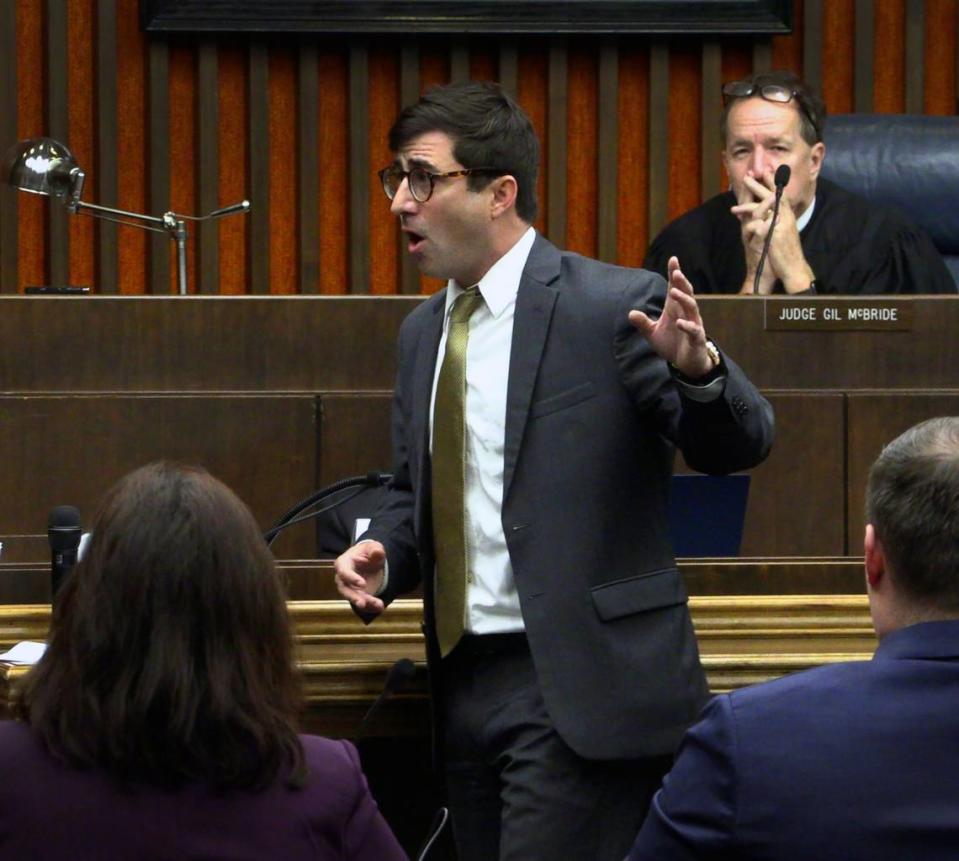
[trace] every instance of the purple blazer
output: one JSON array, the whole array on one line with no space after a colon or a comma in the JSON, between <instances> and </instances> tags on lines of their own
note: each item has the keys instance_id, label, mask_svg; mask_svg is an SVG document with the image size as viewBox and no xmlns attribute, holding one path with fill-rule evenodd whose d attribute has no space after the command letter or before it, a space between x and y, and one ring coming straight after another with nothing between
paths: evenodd
<instances>
[{"instance_id":1,"label":"purple blazer","mask_svg":"<svg viewBox=\"0 0 959 861\"><path fill-rule=\"evenodd\" d=\"M218 793L197 784L172 792L145 787L127 793L116 788L109 777L98 770L78 770L61 764L49 755L26 725L12 721L0 722L0 861L55 859L131 859L165 861L177 859L263 859L341 861L408 861L372 799L353 744L307 735L301 737L310 774L304 789L292 790L279 783L258 794L242 791Z\"/></svg>"}]
</instances>

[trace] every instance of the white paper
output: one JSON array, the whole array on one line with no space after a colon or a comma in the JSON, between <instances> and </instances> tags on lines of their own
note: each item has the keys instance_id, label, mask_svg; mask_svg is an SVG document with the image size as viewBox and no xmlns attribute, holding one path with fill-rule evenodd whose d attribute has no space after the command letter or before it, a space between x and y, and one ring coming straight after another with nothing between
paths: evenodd
<instances>
[{"instance_id":1,"label":"white paper","mask_svg":"<svg viewBox=\"0 0 959 861\"><path fill-rule=\"evenodd\" d=\"M0 654L0 661L12 664L23 665L32 665L38 662L43 655L46 649L46 644L44 643L29 641L21 641L15 645L7 652Z\"/></svg>"}]
</instances>

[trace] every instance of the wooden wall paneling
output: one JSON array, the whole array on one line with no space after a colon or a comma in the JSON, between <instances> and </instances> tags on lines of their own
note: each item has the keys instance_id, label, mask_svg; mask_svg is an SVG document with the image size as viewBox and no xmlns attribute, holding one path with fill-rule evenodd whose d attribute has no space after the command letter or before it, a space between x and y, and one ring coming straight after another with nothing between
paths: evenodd
<instances>
[{"instance_id":1,"label":"wooden wall paneling","mask_svg":"<svg viewBox=\"0 0 959 861\"><path fill-rule=\"evenodd\" d=\"M450 57L449 62L451 83L461 83L470 79L470 53L469 44L465 38L458 37L450 39Z\"/></svg>"},{"instance_id":2,"label":"wooden wall paneling","mask_svg":"<svg viewBox=\"0 0 959 861\"><path fill-rule=\"evenodd\" d=\"M218 176L218 200L225 205L245 198L251 201L251 215L266 203L257 198L250 175L249 87L247 82L249 77L248 50L245 41L221 40L218 44L218 124L217 128ZM219 242L219 292L226 294L246 294L250 289L249 244L247 238L262 219L231 217L217 222Z\"/></svg>"},{"instance_id":3,"label":"wooden wall paneling","mask_svg":"<svg viewBox=\"0 0 959 861\"><path fill-rule=\"evenodd\" d=\"M803 64L803 31L804 9L803 0L793 0L793 27L791 35L772 36L772 67L776 69L789 69L802 76Z\"/></svg>"},{"instance_id":4,"label":"wooden wall paneling","mask_svg":"<svg viewBox=\"0 0 959 861\"><path fill-rule=\"evenodd\" d=\"M194 39L172 38L168 42L168 92L170 177L169 192L170 210L183 215L199 215L204 213L200 206L197 193L199 183L197 173L199 168L197 127L198 81L198 44ZM188 293L199 293L199 277L197 267L201 223L185 219L187 234L185 249L186 284ZM175 244L168 239L167 253L171 262L168 292L177 292L178 284Z\"/></svg>"},{"instance_id":5,"label":"wooden wall paneling","mask_svg":"<svg viewBox=\"0 0 959 861\"><path fill-rule=\"evenodd\" d=\"M274 294L296 294L299 289L298 237L299 233L297 193L299 179L297 159L297 61L295 48L284 41L270 41L268 55L269 218L267 254L270 260L269 275L269 293Z\"/></svg>"},{"instance_id":6,"label":"wooden wall paneling","mask_svg":"<svg viewBox=\"0 0 959 861\"><path fill-rule=\"evenodd\" d=\"M144 213L148 211L147 176L149 161L149 143L147 139L147 45L145 36L139 25L139 4L134 0L116 0L117 29L116 36L116 77L112 83L117 89L117 148L114 156L117 162L118 190L117 203L103 202L130 211ZM119 254L119 291L126 294L144 294L148 287L147 253L149 232L133 227L119 227L117 231Z\"/></svg>"},{"instance_id":7,"label":"wooden wall paneling","mask_svg":"<svg viewBox=\"0 0 959 861\"><path fill-rule=\"evenodd\" d=\"M303 392L379 389L392 387L395 368L395 341L401 320L418 304L419 299L396 297L378 301L367 297L318 299L307 297L156 297L147 302L125 297L7 297L0 297L0 392L27 394L41 392Z\"/></svg>"},{"instance_id":8,"label":"wooden wall paneling","mask_svg":"<svg viewBox=\"0 0 959 861\"><path fill-rule=\"evenodd\" d=\"M46 135L45 102L47 69L43 56L44 34L43 14L36 14L36 4L20 3L16 5L16 54L18 87L16 108L17 116L17 139L24 139ZM27 285L48 284L47 226L49 221L49 201L41 196L19 193L17 205L18 278L18 291ZM40 82L40 85L26 86L27 81Z\"/></svg>"},{"instance_id":9,"label":"wooden wall paneling","mask_svg":"<svg viewBox=\"0 0 959 861\"><path fill-rule=\"evenodd\" d=\"M517 65L517 100L530 118L541 146L539 174L537 180L538 213L534 225L541 234L547 235L547 222L549 202L548 185L548 172L552 156L548 130L551 120L549 116L550 84L550 55L548 44L542 40L529 40L522 43Z\"/></svg>"},{"instance_id":10,"label":"wooden wall paneling","mask_svg":"<svg viewBox=\"0 0 959 861\"><path fill-rule=\"evenodd\" d=\"M822 93L830 113L847 113L853 111L853 86L854 61L853 48L855 43L854 16L854 0L831 0L823 5L822 58Z\"/></svg>"},{"instance_id":11,"label":"wooden wall paneling","mask_svg":"<svg viewBox=\"0 0 959 861\"><path fill-rule=\"evenodd\" d=\"M69 0L67 28L70 48L67 55L69 89L68 110L69 145L78 162L86 172L85 196L87 200L92 200L96 185L94 75L94 35L95 7L94 0ZM68 221L69 268L68 279L70 284L92 287L96 284L94 247L96 220L89 217L70 217Z\"/></svg>"},{"instance_id":12,"label":"wooden wall paneling","mask_svg":"<svg viewBox=\"0 0 959 861\"><path fill-rule=\"evenodd\" d=\"M469 52L468 77L473 80L492 81L499 81L499 42L487 40L473 41L469 43Z\"/></svg>"},{"instance_id":13,"label":"wooden wall paneling","mask_svg":"<svg viewBox=\"0 0 959 861\"><path fill-rule=\"evenodd\" d=\"M649 81L649 55L646 43L635 39L622 38L619 42L618 97L617 198L617 261L621 266L640 266L643 260L648 242L648 227L649 205L648 201Z\"/></svg>"},{"instance_id":14,"label":"wooden wall paneling","mask_svg":"<svg viewBox=\"0 0 959 861\"><path fill-rule=\"evenodd\" d=\"M218 137L220 99L218 92L219 67L217 45L213 39L203 38L197 46L196 156L198 167L196 177L199 214L208 214L219 207L219 177L220 167ZM219 220L198 223L196 228L197 279L194 292L207 295L219 293L220 286L219 249Z\"/></svg>"},{"instance_id":15,"label":"wooden wall paneling","mask_svg":"<svg viewBox=\"0 0 959 861\"><path fill-rule=\"evenodd\" d=\"M320 407L317 480L320 487L333 483L349 476L362 475L372 471L392 472L390 421L392 391L353 393L323 393L320 397Z\"/></svg>"},{"instance_id":16,"label":"wooden wall paneling","mask_svg":"<svg viewBox=\"0 0 959 861\"><path fill-rule=\"evenodd\" d=\"M597 257L598 204L600 179L598 169L602 152L598 135L599 113L598 44L579 45L575 43L567 48L566 151L565 240L564 247L591 258Z\"/></svg>"},{"instance_id":17,"label":"wooden wall paneling","mask_svg":"<svg viewBox=\"0 0 959 861\"><path fill-rule=\"evenodd\" d=\"M348 50L337 41L320 43L319 76L321 84L317 109L319 120L319 184L317 204L319 210L320 252L320 292L324 294L343 294L349 291L350 225L345 209L350 205L350 173L349 122L348 117L349 71Z\"/></svg>"},{"instance_id":18,"label":"wooden wall paneling","mask_svg":"<svg viewBox=\"0 0 959 861\"><path fill-rule=\"evenodd\" d=\"M816 91L822 94L823 90L823 0L804 0L803 15L803 63L802 74L806 82Z\"/></svg>"},{"instance_id":19,"label":"wooden wall paneling","mask_svg":"<svg viewBox=\"0 0 959 861\"><path fill-rule=\"evenodd\" d=\"M418 101L420 90L420 64L418 45L414 40L405 40L400 48L399 101L402 109ZM403 294L418 294L420 290L420 279L417 266L413 258L407 253L402 234L398 234L400 277L399 292ZM382 195L382 190L378 187L376 191Z\"/></svg>"},{"instance_id":20,"label":"wooden wall paneling","mask_svg":"<svg viewBox=\"0 0 959 861\"><path fill-rule=\"evenodd\" d=\"M871 112L874 101L874 13L872 0L855 0L854 73L854 111L866 113Z\"/></svg>"},{"instance_id":21,"label":"wooden wall paneling","mask_svg":"<svg viewBox=\"0 0 959 861\"><path fill-rule=\"evenodd\" d=\"M957 55L956 30L959 14L955 0L927 0L925 9L924 46L924 112L928 114L951 115L957 113L956 96L956 69Z\"/></svg>"},{"instance_id":22,"label":"wooden wall paneling","mask_svg":"<svg viewBox=\"0 0 959 861\"><path fill-rule=\"evenodd\" d=\"M169 51L167 39L152 34L148 44L148 95L147 134L148 160L146 169L148 177L148 203L145 212L158 217L170 209L170 146ZM171 268L171 247L176 245L167 233L150 232L148 282L150 294L165 294L170 292L171 276L176 280L176 256Z\"/></svg>"},{"instance_id":23,"label":"wooden wall paneling","mask_svg":"<svg viewBox=\"0 0 959 861\"><path fill-rule=\"evenodd\" d=\"M296 118L298 179L297 186L297 197L299 232L299 292L305 295L319 292L320 251L319 232L319 195L321 183L319 164L319 118L317 108L320 94L317 44L313 38L307 37L298 43L297 114Z\"/></svg>"},{"instance_id":24,"label":"wooden wall paneling","mask_svg":"<svg viewBox=\"0 0 959 861\"><path fill-rule=\"evenodd\" d=\"M618 79L619 65L618 43L604 39L599 47L598 94L598 163L597 168L598 184L597 255L602 261L617 263L617 222L619 143L618 121L619 89Z\"/></svg>"},{"instance_id":25,"label":"wooden wall paneling","mask_svg":"<svg viewBox=\"0 0 959 861\"><path fill-rule=\"evenodd\" d=\"M653 43L650 48L649 63L649 123L648 154L648 240L652 240L667 223L670 203L669 197L670 99L670 47L664 43Z\"/></svg>"},{"instance_id":26,"label":"wooden wall paneling","mask_svg":"<svg viewBox=\"0 0 959 861\"><path fill-rule=\"evenodd\" d=\"M498 79L504 91L515 99L518 95L518 49L515 40L508 39L502 41L499 46L498 71Z\"/></svg>"},{"instance_id":27,"label":"wooden wall paneling","mask_svg":"<svg viewBox=\"0 0 959 861\"><path fill-rule=\"evenodd\" d=\"M765 462L750 472L751 478L741 553L745 557L772 556L840 556L846 554L844 469L845 459L844 400L842 394L766 392L766 396L775 410L776 438L771 453ZM679 457L677 471L688 471Z\"/></svg>"},{"instance_id":28,"label":"wooden wall paneling","mask_svg":"<svg viewBox=\"0 0 959 861\"><path fill-rule=\"evenodd\" d=\"M669 68L668 165L669 197L666 217L671 220L693 208L701 202L700 189L701 139L703 119L700 109L701 101L701 47L694 40L680 39L671 43Z\"/></svg>"},{"instance_id":29,"label":"wooden wall paneling","mask_svg":"<svg viewBox=\"0 0 959 861\"><path fill-rule=\"evenodd\" d=\"M731 297L701 297L702 314L708 329L746 371L754 383L762 389L824 389L851 390L881 387L903 391L942 388L948 389L956 387L955 367L959 366L959 345L954 336L959 305L952 297L900 300L915 314L910 331L778 331L765 329L765 315L776 315L781 299L757 301ZM825 302L856 303L855 297ZM804 300L819 305L823 299Z\"/></svg>"},{"instance_id":30,"label":"wooden wall paneling","mask_svg":"<svg viewBox=\"0 0 959 861\"><path fill-rule=\"evenodd\" d=\"M924 102L924 92L925 0L906 0L905 41L905 113L922 113Z\"/></svg>"},{"instance_id":31,"label":"wooden wall paneling","mask_svg":"<svg viewBox=\"0 0 959 861\"><path fill-rule=\"evenodd\" d=\"M567 42L565 36L556 36L549 43L549 60L547 116L548 125L546 148L547 152L546 173L546 234L551 241L560 247L567 247L567 176L568 92L568 57Z\"/></svg>"},{"instance_id":32,"label":"wooden wall paneling","mask_svg":"<svg viewBox=\"0 0 959 861\"><path fill-rule=\"evenodd\" d=\"M119 186L117 164L118 142L117 48L117 17L116 0L99 0L96 6L96 186L94 199L103 205L118 206ZM102 294L115 294L119 292L118 226L111 222L98 220L96 224L96 291Z\"/></svg>"},{"instance_id":33,"label":"wooden wall paneling","mask_svg":"<svg viewBox=\"0 0 959 861\"><path fill-rule=\"evenodd\" d=\"M396 294L399 277L401 243L398 219L391 212L390 203L383 190L376 173L393 159L388 142L388 132L399 111L399 95L400 57L392 41L377 42L371 49L369 58L368 159L364 169L364 179L369 189L369 292L382 295ZM402 254L407 255L404 247Z\"/></svg>"},{"instance_id":34,"label":"wooden wall paneling","mask_svg":"<svg viewBox=\"0 0 959 861\"><path fill-rule=\"evenodd\" d=\"M7 433L0 442L0 456L9 467L0 476L3 500L0 504L0 532L18 534L43 533L48 512L58 504L77 504L88 527L101 494L126 472L160 457L201 464L233 488L250 507L260 524L271 522L291 504L311 492L315 466L315 409L312 395L153 395L99 395L5 396L1 398ZM274 546L279 556L310 556L311 542L293 536ZM59 469L37 472L36 465L47 462L51 451L60 453ZM82 427L82 434L66 431Z\"/></svg>"},{"instance_id":35,"label":"wooden wall paneling","mask_svg":"<svg viewBox=\"0 0 959 861\"><path fill-rule=\"evenodd\" d=\"M838 394L791 394L770 392L767 396L774 409L776 420L776 439L769 458L753 471L742 548L743 556L838 556L847 553L844 512L845 496L844 478L845 440L844 398Z\"/></svg>"},{"instance_id":36,"label":"wooden wall paneling","mask_svg":"<svg viewBox=\"0 0 959 861\"><path fill-rule=\"evenodd\" d=\"M18 48L17 43L16 6L12 3L0 3L0 147L4 148L0 156L5 156L7 148L13 146L18 139L17 120L17 93L19 81L17 70ZM4 183L0 183L0 293L17 293L18 251L18 239L17 226L19 193Z\"/></svg>"},{"instance_id":37,"label":"wooden wall paneling","mask_svg":"<svg viewBox=\"0 0 959 861\"><path fill-rule=\"evenodd\" d=\"M722 177L721 160L717 151L718 130L723 107L721 94L723 82L722 77L722 50L719 42L708 39L703 41L702 52L700 98L700 111L702 119L700 133L701 160L700 165L700 199L705 200L719 193L722 189Z\"/></svg>"},{"instance_id":38,"label":"wooden wall paneling","mask_svg":"<svg viewBox=\"0 0 959 861\"><path fill-rule=\"evenodd\" d=\"M349 205L350 293L361 294L370 292L369 263L370 250L369 233L370 184L368 176L369 156L369 47L364 41L354 41L349 46L349 161L348 165L350 200Z\"/></svg>"},{"instance_id":39,"label":"wooden wall paneling","mask_svg":"<svg viewBox=\"0 0 959 861\"><path fill-rule=\"evenodd\" d=\"M880 113L902 113L905 108L905 0L887 0L874 5L873 14L874 23L873 70L873 111Z\"/></svg>"},{"instance_id":40,"label":"wooden wall paneling","mask_svg":"<svg viewBox=\"0 0 959 861\"><path fill-rule=\"evenodd\" d=\"M773 66L773 52L771 38L758 36L754 38L753 47L753 70L756 72L762 72L769 71Z\"/></svg>"},{"instance_id":41,"label":"wooden wall paneling","mask_svg":"<svg viewBox=\"0 0 959 861\"><path fill-rule=\"evenodd\" d=\"M850 394L848 398L848 475L849 497L847 517L851 553L860 552L865 523L864 512L864 500L869 469L883 447L897 436L917 423L934 417L959 415L959 392L941 393L920 393L887 392L875 393Z\"/></svg>"},{"instance_id":42,"label":"wooden wall paneling","mask_svg":"<svg viewBox=\"0 0 959 861\"><path fill-rule=\"evenodd\" d=\"M46 34L45 59L47 68L46 87L47 132L50 137L69 146L70 134L68 105L71 85L68 62L68 0L45 0L44 7ZM69 258L70 252L68 219L70 215L60 201L49 199L44 201L49 207L49 261L50 283L57 285L69 284Z\"/></svg>"},{"instance_id":43,"label":"wooden wall paneling","mask_svg":"<svg viewBox=\"0 0 959 861\"><path fill-rule=\"evenodd\" d=\"M249 248L250 274L249 289L251 293L270 293L270 274L271 179L270 170L271 147L270 134L270 73L269 50L266 42L256 37L249 44L248 55L249 70L248 83L248 145L250 196L252 202L248 243Z\"/></svg>"}]
</instances>

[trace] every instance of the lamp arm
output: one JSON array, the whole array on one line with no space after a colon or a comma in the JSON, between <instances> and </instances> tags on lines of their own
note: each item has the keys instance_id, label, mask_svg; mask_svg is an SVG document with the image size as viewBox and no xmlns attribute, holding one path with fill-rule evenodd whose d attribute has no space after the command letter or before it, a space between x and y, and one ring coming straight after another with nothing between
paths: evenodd
<instances>
[{"instance_id":1,"label":"lamp arm","mask_svg":"<svg viewBox=\"0 0 959 861\"><path fill-rule=\"evenodd\" d=\"M103 220L127 226L135 227L153 232L168 234L168 230L162 227L156 227L137 221L129 220L126 218L115 217L96 211L88 211L88 207L94 210L99 210L99 207L82 203L73 211L77 214L85 214Z\"/></svg>"},{"instance_id":2,"label":"lamp arm","mask_svg":"<svg viewBox=\"0 0 959 861\"><path fill-rule=\"evenodd\" d=\"M137 213L85 202L77 199L73 204L77 212L88 211L92 214L103 213L128 219L135 219L139 221L126 221L120 222L142 227L160 232L167 232L166 222L164 218ZM137 222L146 222L150 224L156 224L161 226L154 228L141 224ZM105 218L105 214L100 216Z\"/></svg>"}]
</instances>

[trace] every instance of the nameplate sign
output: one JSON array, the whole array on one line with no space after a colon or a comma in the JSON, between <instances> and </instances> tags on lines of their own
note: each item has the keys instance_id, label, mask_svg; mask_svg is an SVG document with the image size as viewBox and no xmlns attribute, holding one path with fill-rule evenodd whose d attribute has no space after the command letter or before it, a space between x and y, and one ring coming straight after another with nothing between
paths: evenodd
<instances>
[{"instance_id":1,"label":"nameplate sign","mask_svg":"<svg viewBox=\"0 0 959 861\"><path fill-rule=\"evenodd\" d=\"M816 330L825 331L886 330L907 331L912 329L914 308L912 303L897 299L864 299L860 298L820 299L810 297L803 299L770 298L764 299L764 324L766 330Z\"/></svg>"}]
</instances>

